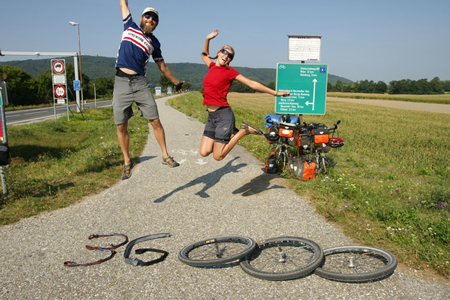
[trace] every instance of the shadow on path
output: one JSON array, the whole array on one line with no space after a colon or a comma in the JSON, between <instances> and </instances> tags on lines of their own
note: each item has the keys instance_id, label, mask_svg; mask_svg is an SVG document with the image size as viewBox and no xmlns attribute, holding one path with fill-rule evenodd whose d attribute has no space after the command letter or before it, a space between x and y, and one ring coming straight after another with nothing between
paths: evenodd
<instances>
[{"instance_id":1,"label":"shadow on path","mask_svg":"<svg viewBox=\"0 0 450 300\"><path fill-rule=\"evenodd\" d=\"M143 162L149 160L156 158L158 156L142 156L144 157L140 157L134 161L136 162L134 163L138 164Z\"/></svg>"},{"instance_id":2,"label":"shadow on path","mask_svg":"<svg viewBox=\"0 0 450 300\"><path fill-rule=\"evenodd\" d=\"M241 194L246 197L249 196L271 189L286 189L286 187L278 185L274 185L270 187L270 181L273 179L277 178L277 176L269 175L264 173L257 177L253 179L252 180L241 187L232 192L232 194Z\"/></svg>"},{"instance_id":3,"label":"shadow on path","mask_svg":"<svg viewBox=\"0 0 450 300\"><path fill-rule=\"evenodd\" d=\"M234 161L240 157L236 157L229 162L223 167L212 172L197 178L184 185L179 187L175 189L169 193L159 198L154 201L156 203L160 203L164 201L169 197L177 192L181 191L187 188L194 186L198 184L204 184L204 188L195 194L203 198L211 197L205 192L210 188L220 181L221 178L225 175L232 172L234 173L238 172L240 168L247 166L247 164L239 164L235 166L232 166L233 161Z\"/></svg>"}]
</instances>

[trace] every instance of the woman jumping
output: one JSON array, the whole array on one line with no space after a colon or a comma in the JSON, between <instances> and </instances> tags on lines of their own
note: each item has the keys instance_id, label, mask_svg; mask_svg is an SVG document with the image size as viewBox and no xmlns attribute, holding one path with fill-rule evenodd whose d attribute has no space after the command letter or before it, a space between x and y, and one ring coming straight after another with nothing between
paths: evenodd
<instances>
[{"instance_id":1,"label":"woman jumping","mask_svg":"<svg viewBox=\"0 0 450 300\"><path fill-rule=\"evenodd\" d=\"M207 106L208 114L208 119L201 142L200 149L200 154L205 157L213 153L213 158L219 161L225 158L241 138L248 134L255 134L260 135L264 133L261 130L247 122L244 121L239 130L235 127L235 116L227 100L227 94L232 83L235 79L240 82L255 90L277 96L290 96L289 92L281 91L277 92L253 80L248 79L233 68L229 66L235 54L234 49L228 45L223 45L219 50L216 57L209 57L209 42L218 35L219 30L217 29L207 35L206 40L202 54L202 59L209 68L209 70L203 81L203 105ZM214 58L217 62L212 62ZM234 135L231 139L232 133Z\"/></svg>"}]
</instances>

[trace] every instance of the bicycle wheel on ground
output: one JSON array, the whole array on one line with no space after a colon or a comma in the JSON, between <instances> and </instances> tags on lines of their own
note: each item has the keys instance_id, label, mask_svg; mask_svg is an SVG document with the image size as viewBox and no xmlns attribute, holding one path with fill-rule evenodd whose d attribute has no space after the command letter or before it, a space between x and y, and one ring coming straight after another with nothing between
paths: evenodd
<instances>
[{"instance_id":1,"label":"bicycle wheel on ground","mask_svg":"<svg viewBox=\"0 0 450 300\"><path fill-rule=\"evenodd\" d=\"M322 266L316 269L315 274L324 278L338 281L358 283L382 279L391 275L397 267L398 262L395 256L391 253L385 250L368 246L340 246L324 250L324 262Z\"/></svg>"},{"instance_id":2,"label":"bicycle wheel on ground","mask_svg":"<svg viewBox=\"0 0 450 300\"><path fill-rule=\"evenodd\" d=\"M311 273L323 262L323 252L319 245L312 241L304 238L296 237L280 237L268 239L259 243L253 252L248 256L241 260L240 265L243 270L248 274L255 277L266 280L278 281L283 280L291 280Z\"/></svg>"},{"instance_id":3,"label":"bicycle wheel on ground","mask_svg":"<svg viewBox=\"0 0 450 300\"><path fill-rule=\"evenodd\" d=\"M256 248L256 243L251 238L240 236L224 236L222 237L215 237L196 242L185 247L179 252L178 256L179 260L191 266L204 267L219 265L238 260L243 257L251 253Z\"/></svg>"}]
</instances>

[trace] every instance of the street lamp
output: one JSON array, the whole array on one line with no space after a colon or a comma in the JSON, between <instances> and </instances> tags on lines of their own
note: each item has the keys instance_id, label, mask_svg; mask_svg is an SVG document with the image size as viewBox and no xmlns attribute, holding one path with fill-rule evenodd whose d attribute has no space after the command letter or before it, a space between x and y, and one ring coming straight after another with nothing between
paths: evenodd
<instances>
[{"instance_id":1,"label":"street lamp","mask_svg":"<svg viewBox=\"0 0 450 300\"><path fill-rule=\"evenodd\" d=\"M80 24L75 22L70 21L69 24L72 26L77 26L78 28L78 50L80 65L80 79L81 97L81 109L84 109L83 91L82 78L82 68L81 55L80 36Z\"/></svg>"}]
</instances>

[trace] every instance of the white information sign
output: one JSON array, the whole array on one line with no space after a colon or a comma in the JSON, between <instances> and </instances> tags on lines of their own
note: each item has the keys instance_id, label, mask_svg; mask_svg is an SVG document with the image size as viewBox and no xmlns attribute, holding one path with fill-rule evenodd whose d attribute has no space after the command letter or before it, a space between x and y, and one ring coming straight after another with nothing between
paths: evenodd
<instances>
[{"instance_id":1,"label":"white information sign","mask_svg":"<svg viewBox=\"0 0 450 300\"><path fill-rule=\"evenodd\" d=\"M294 60L301 61L316 61L316 62L320 61L321 36L306 36L296 35L294 36L289 36L288 55L288 61Z\"/></svg>"},{"instance_id":2,"label":"white information sign","mask_svg":"<svg viewBox=\"0 0 450 300\"><path fill-rule=\"evenodd\" d=\"M66 85L66 75L53 75L53 83L56 85Z\"/></svg>"}]
</instances>

